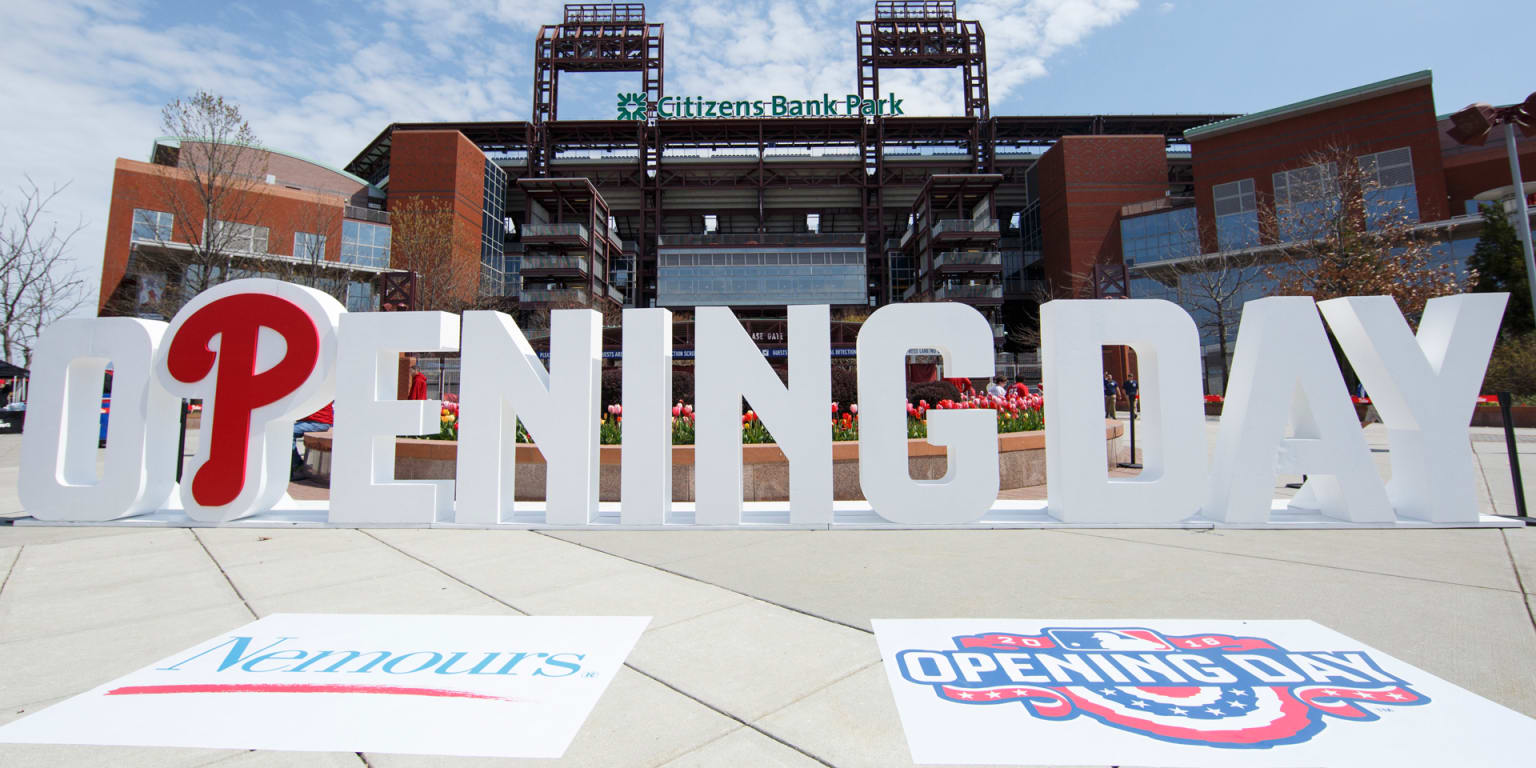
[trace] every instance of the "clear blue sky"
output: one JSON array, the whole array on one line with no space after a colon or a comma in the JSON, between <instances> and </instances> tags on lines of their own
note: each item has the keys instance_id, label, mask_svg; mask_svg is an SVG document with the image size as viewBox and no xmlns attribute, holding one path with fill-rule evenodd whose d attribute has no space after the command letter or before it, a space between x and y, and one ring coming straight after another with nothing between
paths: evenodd
<instances>
[{"instance_id":1,"label":"clear blue sky","mask_svg":"<svg viewBox=\"0 0 1536 768\"><path fill-rule=\"evenodd\" d=\"M559 21L562 2L545 0L407 0L233 3L115 0L12 0L0 36L0 101L9 107L0 129L0 200L11 201L23 174L46 186L69 184L52 213L87 225L72 249L93 286L101 255L114 157L145 159L165 102L204 88L240 103L262 143L340 167L391 121L526 119L530 111L532 41L540 24ZM994 114L1251 112L1423 69L1434 70L1437 108L1446 113L1475 100L1511 103L1536 89L1531 31L1536 29L1536 1L1496 0L1476 3L1204 0L984 0L960 3L961 17L982 19L987 33ZM873 0L664 0L646 3L651 20L666 22L666 91L735 98L854 90L854 21L872 15ZM926 70L890 74L881 82L906 100L908 114L953 114L960 110L958 73ZM638 74L563 77L562 118L612 118L615 91L635 89Z\"/></svg>"}]
</instances>

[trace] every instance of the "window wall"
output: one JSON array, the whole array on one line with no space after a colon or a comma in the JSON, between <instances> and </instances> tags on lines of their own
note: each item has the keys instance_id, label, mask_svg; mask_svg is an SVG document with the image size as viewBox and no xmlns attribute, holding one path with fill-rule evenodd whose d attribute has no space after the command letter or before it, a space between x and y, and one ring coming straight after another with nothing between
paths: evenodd
<instances>
[{"instance_id":1,"label":"window wall","mask_svg":"<svg viewBox=\"0 0 1536 768\"><path fill-rule=\"evenodd\" d=\"M342 263L379 268L387 268L390 264L390 253L391 231L390 226L344 219L341 258Z\"/></svg>"},{"instance_id":2,"label":"window wall","mask_svg":"<svg viewBox=\"0 0 1536 768\"><path fill-rule=\"evenodd\" d=\"M1357 161L1361 170L1364 201L1369 225L1377 228L1387 221L1395 219L1416 222L1420 220L1410 147L1396 149L1360 156Z\"/></svg>"},{"instance_id":3,"label":"window wall","mask_svg":"<svg viewBox=\"0 0 1536 768\"><path fill-rule=\"evenodd\" d=\"M1279 238L1282 242L1311 239L1320 236L1336 215L1340 202L1337 167L1333 162L1308 166L1273 174L1275 208Z\"/></svg>"},{"instance_id":4,"label":"window wall","mask_svg":"<svg viewBox=\"0 0 1536 768\"><path fill-rule=\"evenodd\" d=\"M324 260L327 237L324 235L300 232L296 232L294 238L294 244L292 255L296 258L308 259L314 261Z\"/></svg>"},{"instance_id":5,"label":"window wall","mask_svg":"<svg viewBox=\"0 0 1536 768\"><path fill-rule=\"evenodd\" d=\"M142 209L133 209L132 239L159 242L168 242L172 240L174 219L173 214L167 212Z\"/></svg>"},{"instance_id":6,"label":"window wall","mask_svg":"<svg viewBox=\"0 0 1536 768\"><path fill-rule=\"evenodd\" d=\"M781 305L810 303L865 304L867 275L865 253L863 247L843 248L798 248L661 249L658 258L657 306L680 306Z\"/></svg>"},{"instance_id":7,"label":"window wall","mask_svg":"<svg viewBox=\"0 0 1536 768\"><path fill-rule=\"evenodd\" d=\"M236 253L263 254L268 253L269 237L270 231L268 227L236 222L216 221L213 234L215 241L223 250Z\"/></svg>"},{"instance_id":8,"label":"window wall","mask_svg":"<svg viewBox=\"0 0 1536 768\"><path fill-rule=\"evenodd\" d=\"M1249 178L1213 186L1214 210L1216 221L1216 231L1219 250L1231 250L1255 246L1259 244L1258 218L1253 179Z\"/></svg>"},{"instance_id":9,"label":"window wall","mask_svg":"<svg viewBox=\"0 0 1536 768\"><path fill-rule=\"evenodd\" d=\"M508 270L504 260L504 241L506 232L505 215L505 206L507 174L499 167L488 159L485 161L482 217L482 245L481 260L483 273L495 274L495 287L486 286L485 290L504 295L506 277Z\"/></svg>"},{"instance_id":10,"label":"window wall","mask_svg":"<svg viewBox=\"0 0 1536 768\"><path fill-rule=\"evenodd\" d=\"M1127 265L1144 264L1197 255L1200 251L1196 227L1196 208L1186 207L1121 219L1122 253Z\"/></svg>"}]
</instances>

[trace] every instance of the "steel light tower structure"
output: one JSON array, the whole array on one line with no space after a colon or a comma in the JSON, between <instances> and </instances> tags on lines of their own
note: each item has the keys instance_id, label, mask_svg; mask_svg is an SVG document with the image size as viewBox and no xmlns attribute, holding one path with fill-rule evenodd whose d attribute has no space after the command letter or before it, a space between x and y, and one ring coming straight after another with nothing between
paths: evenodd
<instances>
[{"instance_id":1,"label":"steel light tower structure","mask_svg":"<svg viewBox=\"0 0 1536 768\"><path fill-rule=\"evenodd\" d=\"M880 69L959 68L962 72L965 115L972 120L969 142L974 173L990 173L994 171L995 143L988 98L985 38L979 21L958 19L954 0L877 0L874 20L856 22L857 74L858 92L862 101L880 100ZM882 116L866 117L859 141L865 176L861 197L869 263L886 268L885 257L884 189L886 184L883 156L886 139ZM884 274L876 278L884 287L883 301L890 301L890 279Z\"/></svg>"},{"instance_id":2,"label":"steel light tower structure","mask_svg":"<svg viewBox=\"0 0 1536 768\"><path fill-rule=\"evenodd\" d=\"M1532 299L1533 311L1536 311L1536 255L1533 250L1529 213L1519 161L1519 152L1516 141L1516 128L1527 137L1536 136L1536 93L1531 93L1522 104L1496 108L1484 103L1475 103L1452 115L1452 127L1447 133L1453 140L1465 145L1483 145L1495 124L1502 124L1511 172L1519 231L1521 239L1528 285Z\"/></svg>"}]
</instances>

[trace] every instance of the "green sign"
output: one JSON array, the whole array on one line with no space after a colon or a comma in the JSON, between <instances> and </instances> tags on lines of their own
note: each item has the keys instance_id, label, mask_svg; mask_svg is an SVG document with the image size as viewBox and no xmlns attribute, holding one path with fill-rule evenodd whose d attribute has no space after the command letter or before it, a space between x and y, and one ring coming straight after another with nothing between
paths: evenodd
<instances>
[{"instance_id":1,"label":"green sign","mask_svg":"<svg viewBox=\"0 0 1536 768\"><path fill-rule=\"evenodd\" d=\"M892 94L876 99L863 99L855 93L837 99L825 93L818 98L792 99L778 94L767 99L745 100L709 99L697 96L666 96L649 103L643 93L617 93L617 120L644 120L651 114L660 119L777 118L866 116L896 116L905 114L902 108L903 100Z\"/></svg>"}]
</instances>

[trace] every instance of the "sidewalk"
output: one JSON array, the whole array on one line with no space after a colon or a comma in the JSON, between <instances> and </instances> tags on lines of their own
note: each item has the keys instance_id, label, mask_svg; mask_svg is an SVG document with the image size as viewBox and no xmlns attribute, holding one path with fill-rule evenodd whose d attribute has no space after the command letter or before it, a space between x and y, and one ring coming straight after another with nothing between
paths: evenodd
<instances>
[{"instance_id":1,"label":"sidewalk","mask_svg":"<svg viewBox=\"0 0 1536 768\"><path fill-rule=\"evenodd\" d=\"M1530 529L1378 531L717 531L713 532L161 529L0 527L0 659L0 722L7 722L275 611L654 616L650 626L559 766L903 766L911 763L870 627L871 618L947 617L1313 619L1517 711L1536 716L1536 593L1536 532ZM0 745L0 765L441 766L519 763L380 754L312 754L156 748ZM0 514L15 514L16 438L0 435ZM1500 456L1479 451L1495 504ZM1386 433L1368 431L1374 446Z\"/></svg>"}]
</instances>

